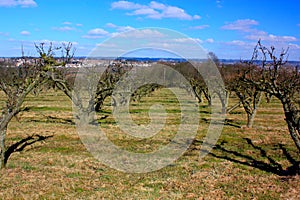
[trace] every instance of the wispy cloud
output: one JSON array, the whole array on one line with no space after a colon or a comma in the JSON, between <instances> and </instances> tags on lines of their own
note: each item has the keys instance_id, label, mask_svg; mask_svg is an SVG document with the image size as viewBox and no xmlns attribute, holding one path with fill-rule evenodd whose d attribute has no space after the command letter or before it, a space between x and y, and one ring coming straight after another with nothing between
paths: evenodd
<instances>
[{"instance_id":1,"label":"wispy cloud","mask_svg":"<svg viewBox=\"0 0 300 200\"><path fill-rule=\"evenodd\" d=\"M0 36L9 36L9 33L5 32L0 32Z\"/></svg>"},{"instance_id":2,"label":"wispy cloud","mask_svg":"<svg viewBox=\"0 0 300 200\"><path fill-rule=\"evenodd\" d=\"M289 43L290 50L291 49L296 49L296 50L300 49L300 45L291 43Z\"/></svg>"},{"instance_id":3,"label":"wispy cloud","mask_svg":"<svg viewBox=\"0 0 300 200\"><path fill-rule=\"evenodd\" d=\"M79 27L84 25L80 23L73 24L72 22L66 21L62 23L63 25L70 26L76 26Z\"/></svg>"},{"instance_id":4,"label":"wispy cloud","mask_svg":"<svg viewBox=\"0 0 300 200\"><path fill-rule=\"evenodd\" d=\"M72 27L70 26L64 26L62 27L53 27L54 30L62 31L63 32L76 30Z\"/></svg>"},{"instance_id":5,"label":"wispy cloud","mask_svg":"<svg viewBox=\"0 0 300 200\"><path fill-rule=\"evenodd\" d=\"M259 24L256 20L250 19L242 19L229 23L225 23L227 24L221 27L221 28L225 30L236 30L240 31L247 32L251 31L253 28L253 26L255 26Z\"/></svg>"},{"instance_id":6,"label":"wispy cloud","mask_svg":"<svg viewBox=\"0 0 300 200\"><path fill-rule=\"evenodd\" d=\"M290 42L297 41L297 38L293 36L279 36L265 32L266 31L259 30L254 27L259 24L256 20L248 19L241 19L234 22L228 23L225 25L221 27L221 29L228 30L233 30L241 32L246 34L245 35L244 38L250 40L255 40L257 41L259 39L270 42Z\"/></svg>"},{"instance_id":7,"label":"wispy cloud","mask_svg":"<svg viewBox=\"0 0 300 200\"><path fill-rule=\"evenodd\" d=\"M260 39L264 42L264 45L269 46L274 46L278 49L282 48L285 49L289 47L294 50L298 50L300 45L292 43L299 41L295 36L287 35L278 35L261 30L257 29L257 25L260 25L256 20L248 19L241 19L230 23L226 23L226 24L220 28L224 30L229 30L238 31L242 35L243 39L234 40L227 42L223 42L224 48L229 49L233 52L240 52L241 56L243 57L250 54L257 41ZM296 51L292 51L294 55ZM225 53L223 57L226 57Z\"/></svg>"},{"instance_id":8,"label":"wispy cloud","mask_svg":"<svg viewBox=\"0 0 300 200\"><path fill-rule=\"evenodd\" d=\"M223 43L226 45L230 45L233 46L231 45L238 46L242 46L243 47L247 45L248 44L244 41L238 40L233 40L231 41Z\"/></svg>"},{"instance_id":9,"label":"wispy cloud","mask_svg":"<svg viewBox=\"0 0 300 200\"><path fill-rule=\"evenodd\" d=\"M33 0L1 0L0 3L0 7L13 7L20 6L24 8L31 7L37 7L37 3Z\"/></svg>"},{"instance_id":10,"label":"wispy cloud","mask_svg":"<svg viewBox=\"0 0 300 200\"><path fill-rule=\"evenodd\" d=\"M265 41L276 42L290 42L297 41L297 38L293 36L279 36L271 34L266 33L268 32L262 32L261 30L260 34L251 34L246 36L247 39L252 40L256 40L260 39Z\"/></svg>"},{"instance_id":11,"label":"wispy cloud","mask_svg":"<svg viewBox=\"0 0 300 200\"><path fill-rule=\"evenodd\" d=\"M75 24L71 22L67 21L66 21L61 24L64 26L54 27L51 29L63 32L74 31L78 31L79 29L78 27L84 26L83 25L79 23Z\"/></svg>"},{"instance_id":12,"label":"wispy cloud","mask_svg":"<svg viewBox=\"0 0 300 200\"><path fill-rule=\"evenodd\" d=\"M127 10L140 9L146 7L140 4L135 3L127 1L116 1L118 2L114 2L111 4L111 8L114 9L120 9Z\"/></svg>"},{"instance_id":13,"label":"wispy cloud","mask_svg":"<svg viewBox=\"0 0 300 200\"><path fill-rule=\"evenodd\" d=\"M222 8L223 6L222 5L222 1L220 0L216 0L216 3L218 8Z\"/></svg>"},{"instance_id":14,"label":"wispy cloud","mask_svg":"<svg viewBox=\"0 0 300 200\"><path fill-rule=\"evenodd\" d=\"M111 23L107 23L106 26L106 27L115 29L115 30L119 32L122 32L134 30L136 29L130 26L119 26L115 24Z\"/></svg>"},{"instance_id":15,"label":"wispy cloud","mask_svg":"<svg viewBox=\"0 0 300 200\"><path fill-rule=\"evenodd\" d=\"M134 38L138 39L143 38L149 38L153 39L158 38L163 38L165 35L159 31L151 29L132 29L132 30L128 32L114 33L112 34L113 36L118 35L118 37L123 38Z\"/></svg>"},{"instance_id":16,"label":"wispy cloud","mask_svg":"<svg viewBox=\"0 0 300 200\"><path fill-rule=\"evenodd\" d=\"M173 40L174 42L179 43L184 43L197 42L201 44L203 43L203 40L202 40L198 38L177 38Z\"/></svg>"},{"instance_id":17,"label":"wispy cloud","mask_svg":"<svg viewBox=\"0 0 300 200\"><path fill-rule=\"evenodd\" d=\"M213 38L209 38L205 40L203 40L199 38L176 38L174 39L170 42L183 43L187 43L196 42L200 44L207 43L214 43L214 39Z\"/></svg>"},{"instance_id":18,"label":"wispy cloud","mask_svg":"<svg viewBox=\"0 0 300 200\"><path fill-rule=\"evenodd\" d=\"M117 28L118 26L112 23L108 23L107 22L106 27L111 28Z\"/></svg>"},{"instance_id":19,"label":"wispy cloud","mask_svg":"<svg viewBox=\"0 0 300 200\"><path fill-rule=\"evenodd\" d=\"M63 22L64 25L71 25L72 23L68 21Z\"/></svg>"},{"instance_id":20,"label":"wispy cloud","mask_svg":"<svg viewBox=\"0 0 300 200\"><path fill-rule=\"evenodd\" d=\"M30 32L25 30L24 30L19 33L24 36L29 36L30 34Z\"/></svg>"},{"instance_id":21,"label":"wispy cloud","mask_svg":"<svg viewBox=\"0 0 300 200\"><path fill-rule=\"evenodd\" d=\"M201 25L197 26L193 26L189 27L190 29L199 30L205 29L211 27L208 25Z\"/></svg>"},{"instance_id":22,"label":"wispy cloud","mask_svg":"<svg viewBox=\"0 0 300 200\"><path fill-rule=\"evenodd\" d=\"M91 29L86 35L82 36L83 38L92 39L97 39L102 38L109 35L109 32L108 32L101 28L94 28L96 29Z\"/></svg>"},{"instance_id":23,"label":"wispy cloud","mask_svg":"<svg viewBox=\"0 0 300 200\"><path fill-rule=\"evenodd\" d=\"M147 18L155 19L172 18L184 20L192 20L198 19L202 18L198 15L191 15L187 13L184 9L174 6L172 6L154 1L152 1L147 5L140 4L132 2L126 1L119 1L111 3L111 7L112 9L116 9L132 11L126 13L127 15L138 16L143 16Z\"/></svg>"},{"instance_id":24,"label":"wispy cloud","mask_svg":"<svg viewBox=\"0 0 300 200\"><path fill-rule=\"evenodd\" d=\"M209 38L205 40L205 42L210 43L214 43L214 39L213 38Z\"/></svg>"}]
</instances>

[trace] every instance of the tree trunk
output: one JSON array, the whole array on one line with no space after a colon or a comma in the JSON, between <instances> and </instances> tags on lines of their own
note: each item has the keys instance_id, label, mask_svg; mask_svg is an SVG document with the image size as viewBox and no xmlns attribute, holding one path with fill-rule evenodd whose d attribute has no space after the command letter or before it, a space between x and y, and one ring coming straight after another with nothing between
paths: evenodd
<instances>
[{"instance_id":1,"label":"tree trunk","mask_svg":"<svg viewBox=\"0 0 300 200\"><path fill-rule=\"evenodd\" d=\"M289 132L300 154L300 123L299 112L297 108L289 98L283 97L281 100L285 114L286 119L285 119L288 125Z\"/></svg>"},{"instance_id":2,"label":"tree trunk","mask_svg":"<svg viewBox=\"0 0 300 200\"><path fill-rule=\"evenodd\" d=\"M252 128L254 121L254 119L256 115L258 107L261 101L262 96L262 92L257 92L259 93L255 93L254 97L252 98L254 98L252 103L253 105L252 112L247 114L247 126L248 128Z\"/></svg>"},{"instance_id":3,"label":"tree trunk","mask_svg":"<svg viewBox=\"0 0 300 200\"><path fill-rule=\"evenodd\" d=\"M226 110L229 100L229 92L225 90L225 94L223 97L221 93L218 93L218 95L220 99L222 106L222 114L226 114ZM224 97L225 95L225 99Z\"/></svg>"},{"instance_id":4,"label":"tree trunk","mask_svg":"<svg viewBox=\"0 0 300 200\"><path fill-rule=\"evenodd\" d=\"M201 90L196 88L197 87L193 87L194 93L196 97L196 98L198 101L198 103L202 103L203 102L202 95L202 91Z\"/></svg>"},{"instance_id":5,"label":"tree trunk","mask_svg":"<svg viewBox=\"0 0 300 200\"><path fill-rule=\"evenodd\" d=\"M5 168L6 164L6 160L5 156L6 150L5 143L6 135L7 127L6 127L2 130L0 130L0 169Z\"/></svg>"},{"instance_id":6,"label":"tree trunk","mask_svg":"<svg viewBox=\"0 0 300 200\"><path fill-rule=\"evenodd\" d=\"M18 109L14 109L13 112L11 112L7 114L3 114L0 119L1 119L0 124L0 169L5 168L7 161L8 158L6 158L6 148L5 144L6 138L7 128L9 123L14 115L15 112L16 114Z\"/></svg>"},{"instance_id":7,"label":"tree trunk","mask_svg":"<svg viewBox=\"0 0 300 200\"><path fill-rule=\"evenodd\" d=\"M207 91L203 90L202 91L205 97L208 102L208 105L209 107L212 106L212 102L211 95L209 93L208 88Z\"/></svg>"},{"instance_id":8,"label":"tree trunk","mask_svg":"<svg viewBox=\"0 0 300 200\"><path fill-rule=\"evenodd\" d=\"M290 134L300 154L300 136L299 132L293 125L293 123L289 122L291 121L286 120L287 122Z\"/></svg>"},{"instance_id":9,"label":"tree trunk","mask_svg":"<svg viewBox=\"0 0 300 200\"><path fill-rule=\"evenodd\" d=\"M252 128L254 121L256 113L256 109L251 113L247 113L247 128Z\"/></svg>"}]
</instances>

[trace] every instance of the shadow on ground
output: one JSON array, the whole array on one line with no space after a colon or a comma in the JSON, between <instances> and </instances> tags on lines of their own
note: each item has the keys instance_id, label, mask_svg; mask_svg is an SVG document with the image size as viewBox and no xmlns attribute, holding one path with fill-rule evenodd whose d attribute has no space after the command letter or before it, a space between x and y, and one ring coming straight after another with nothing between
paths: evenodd
<instances>
[{"instance_id":1,"label":"shadow on ground","mask_svg":"<svg viewBox=\"0 0 300 200\"><path fill-rule=\"evenodd\" d=\"M53 135L48 136L44 136L36 134L27 137L9 146L5 152L5 156L4 163L6 164L8 160L12 153L18 152L22 152L26 147L31 145L37 142L41 142L53 137Z\"/></svg>"},{"instance_id":2,"label":"shadow on ground","mask_svg":"<svg viewBox=\"0 0 300 200\"><path fill-rule=\"evenodd\" d=\"M266 151L261 147L253 144L252 140L248 138L244 138L248 145L250 145L254 150L258 152L262 159L260 160L249 155L238 152L233 150L229 150L228 147L225 147L226 142L221 142L221 144L214 147L214 151L209 153L214 157L227 160L236 163L252 167L281 176L294 176L300 173L300 167L299 169L300 162L295 160L288 152L284 145L280 144L279 143L279 147L283 154L291 164L288 168L284 169L282 165L276 161L269 155L267 155ZM262 160L269 160L267 161L260 161Z\"/></svg>"}]
</instances>

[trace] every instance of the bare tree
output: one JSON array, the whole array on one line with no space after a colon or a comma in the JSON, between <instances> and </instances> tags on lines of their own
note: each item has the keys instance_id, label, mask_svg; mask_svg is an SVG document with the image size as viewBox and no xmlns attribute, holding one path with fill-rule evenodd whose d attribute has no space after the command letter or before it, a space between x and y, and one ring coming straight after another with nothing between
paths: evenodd
<instances>
[{"instance_id":1,"label":"bare tree","mask_svg":"<svg viewBox=\"0 0 300 200\"><path fill-rule=\"evenodd\" d=\"M65 51L64 54L63 61L58 61L55 58L55 52L63 47L54 47L52 43L47 47L44 43L37 45L35 44L36 49L39 54L39 58L26 58L22 50L21 66L16 67L14 62L10 63L0 63L0 89L5 95L5 105L1 108L0 125L0 169L6 166L8 159L12 152L12 147L7 148L5 143L6 139L8 125L14 116L15 118L22 110L22 105L26 97L32 92L36 90L37 91L46 83L50 81L54 77L55 66L64 66L68 62L73 55L70 54L72 46L71 43L63 46ZM26 141L26 144L30 144L30 140L34 140L39 141L45 138L41 136L37 138L30 135Z\"/></svg>"},{"instance_id":2,"label":"bare tree","mask_svg":"<svg viewBox=\"0 0 300 200\"><path fill-rule=\"evenodd\" d=\"M247 84L252 85L258 90L266 93L277 98L281 101L290 135L299 151L300 153L300 128L299 107L300 85L300 73L298 67L287 66L288 49L284 50L283 48L279 54L279 56L276 55L275 47L272 46L268 48L262 45L260 39L255 47L253 55L251 60L251 64L248 69L244 74L241 80ZM262 60L258 63L257 62L260 55ZM255 66L259 65L259 68Z\"/></svg>"},{"instance_id":3,"label":"bare tree","mask_svg":"<svg viewBox=\"0 0 300 200\"><path fill-rule=\"evenodd\" d=\"M6 99L2 111L0 118L0 169L5 167L8 159L8 154L6 154L6 146L5 144L8 125L12 119L14 117L20 112L22 111L22 105L27 95L42 84L47 81L43 75L46 69L37 59L32 63L23 58L23 64L18 67L5 65L5 63L1 63L0 70L0 89L4 92Z\"/></svg>"},{"instance_id":4,"label":"bare tree","mask_svg":"<svg viewBox=\"0 0 300 200\"><path fill-rule=\"evenodd\" d=\"M227 66L223 66L220 70L225 81L225 83L227 90L228 90L235 93L239 100L239 103L228 109L228 111L232 111L233 109L238 107L237 105L242 105L247 115L247 127L250 128L253 126L254 119L259 105L260 104L263 92L257 89L254 85L246 83L245 82L241 80L241 78L245 72L249 69L249 67L247 63L241 63L239 64L232 65ZM258 80L259 76L259 74L257 74L252 76L253 79Z\"/></svg>"}]
</instances>

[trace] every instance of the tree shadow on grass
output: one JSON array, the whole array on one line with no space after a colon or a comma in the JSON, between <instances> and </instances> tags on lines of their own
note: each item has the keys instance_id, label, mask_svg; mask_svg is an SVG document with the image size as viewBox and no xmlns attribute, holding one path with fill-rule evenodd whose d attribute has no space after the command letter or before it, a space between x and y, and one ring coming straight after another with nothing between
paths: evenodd
<instances>
[{"instance_id":1,"label":"tree shadow on grass","mask_svg":"<svg viewBox=\"0 0 300 200\"><path fill-rule=\"evenodd\" d=\"M67 119L53 116L49 116L43 115L45 117L42 119L33 119L27 120L31 122L46 123L52 123L68 125L76 125L74 119ZM97 122L102 124L103 123L108 124L111 122L109 121L105 121L105 119L110 115L103 115L105 116L101 116L96 120L93 122L97 124ZM78 121L78 118L77 119Z\"/></svg>"},{"instance_id":2,"label":"tree shadow on grass","mask_svg":"<svg viewBox=\"0 0 300 200\"><path fill-rule=\"evenodd\" d=\"M281 176L294 176L298 174L300 174L300 171L299 166L300 162L297 162L288 152L284 145L280 144L279 147L282 150L283 154L287 159L290 162L291 166L286 169L283 169L282 165L274 160L273 158L268 155L267 155L266 151L262 148L253 144L252 140L248 138L243 138L246 140L247 144L251 146L253 148L258 151L262 159L267 159L268 161L269 162L262 161L249 155L225 148L224 145L227 142L223 142L219 145L216 145L214 150L223 154L219 155L216 153L210 152L210 155L214 156L214 157L227 160L236 163L252 167Z\"/></svg>"},{"instance_id":3,"label":"tree shadow on grass","mask_svg":"<svg viewBox=\"0 0 300 200\"><path fill-rule=\"evenodd\" d=\"M25 148L26 147L31 145L37 142L41 142L53 137L53 135L45 136L40 135L36 134L37 135L32 135L25 138L9 146L5 152L5 158L4 163L7 164L7 162L12 153L18 152L22 152Z\"/></svg>"},{"instance_id":4,"label":"tree shadow on grass","mask_svg":"<svg viewBox=\"0 0 300 200\"><path fill-rule=\"evenodd\" d=\"M241 125L235 122L234 121L234 120L229 119L225 119L223 124L223 122L213 122L218 124L220 125L229 126L237 128L241 128ZM200 122L203 122L209 124L207 123L211 123L211 120L207 118L202 117L200 120Z\"/></svg>"}]
</instances>

